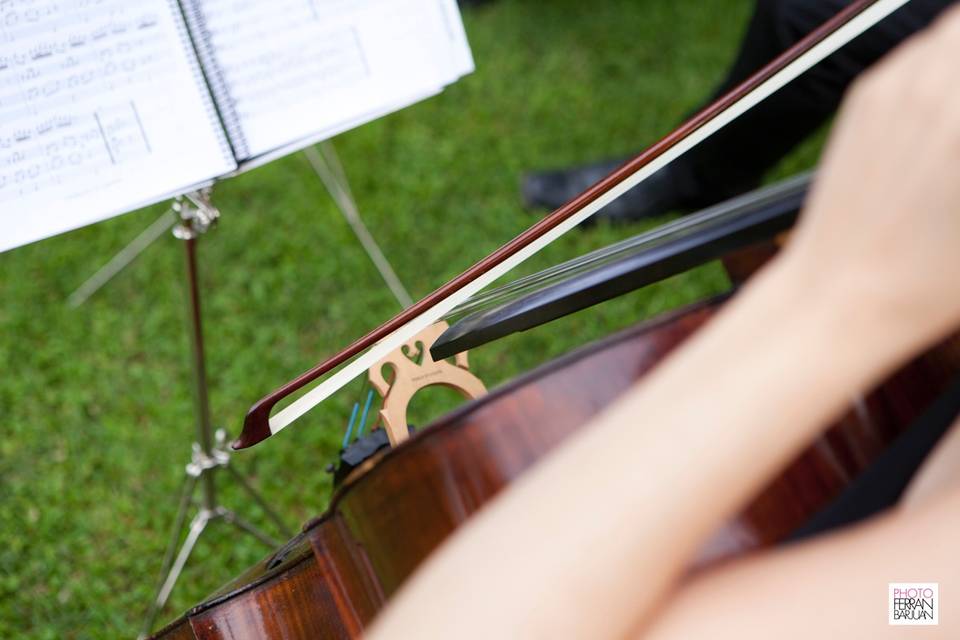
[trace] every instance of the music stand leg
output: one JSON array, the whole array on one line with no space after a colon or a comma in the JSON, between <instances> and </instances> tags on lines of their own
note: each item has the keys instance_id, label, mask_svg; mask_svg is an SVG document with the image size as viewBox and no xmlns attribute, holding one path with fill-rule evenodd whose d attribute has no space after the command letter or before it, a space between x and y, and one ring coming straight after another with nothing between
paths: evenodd
<instances>
[{"instance_id":1,"label":"music stand leg","mask_svg":"<svg viewBox=\"0 0 960 640\"><path fill-rule=\"evenodd\" d=\"M68 298L68 304L73 307L77 307L81 305L124 269L155 241L170 229L176 222L177 218L172 209L168 209L148 227L133 240L116 254L95 273L76 289Z\"/></svg>"},{"instance_id":2,"label":"music stand leg","mask_svg":"<svg viewBox=\"0 0 960 640\"><path fill-rule=\"evenodd\" d=\"M361 217L341 163L331 143L325 140L318 145L319 151L313 147L305 148L304 154L315 173L324 184L335 205L350 227L387 286L402 308L407 308L413 305L413 300L363 221Z\"/></svg>"},{"instance_id":3,"label":"music stand leg","mask_svg":"<svg viewBox=\"0 0 960 640\"><path fill-rule=\"evenodd\" d=\"M146 617L140 637L146 637L151 630L157 616L167 601L197 541L211 519L208 511L201 509L192 519L187 536L180 548L175 561L167 572Z\"/></svg>"},{"instance_id":4,"label":"music stand leg","mask_svg":"<svg viewBox=\"0 0 960 640\"><path fill-rule=\"evenodd\" d=\"M162 597L166 583L171 573L171 569L180 537L190 506L197 479L195 475L188 475L184 479L181 497L170 540L167 546L160 572L160 579L155 596L147 613L141 632L140 637L145 637L150 631L160 610L166 601L167 597Z\"/></svg>"},{"instance_id":5,"label":"music stand leg","mask_svg":"<svg viewBox=\"0 0 960 640\"><path fill-rule=\"evenodd\" d=\"M240 531L248 533L260 541L269 546L276 546L276 541L258 528L240 517L230 510L220 507L217 514L227 522L232 525Z\"/></svg>"},{"instance_id":6,"label":"music stand leg","mask_svg":"<svg viewBox=\"0 0 960 640\"><path fill-rule=\"evenodd\" d=\"M274 522L279 530L287 537L292 537L292 533L287 528L285 524L277 513L253 487L236 469L229 465L224 466L235 480L259 506L264 513Z\"/></svg>"}]
</instances>

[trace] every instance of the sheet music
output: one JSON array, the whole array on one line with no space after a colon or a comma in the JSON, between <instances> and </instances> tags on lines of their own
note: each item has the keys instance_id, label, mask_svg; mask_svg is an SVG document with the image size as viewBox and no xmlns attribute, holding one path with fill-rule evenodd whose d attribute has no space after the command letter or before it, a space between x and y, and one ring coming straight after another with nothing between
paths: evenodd
<instances>
[{"instance_id":1,"label":"sheet music","mask_svg":"<svg viewBox=\"0 0 960 640\"><path fill-rule=\"evenodd\" d=\"M219 75L212 87L219 103L230 111L224 119L235 119L236 127L227 126L240 161L330 135L435 93L473 67L456 6L446 0L188 0L195 10L186 12L196 35L208 40L205 64Z\"/></svg>"},{"instance_id":2,"label":"sheet music","mask_svg":"<svg viewBox=\"0 0 960 640\"><path fill-rule=\"evenodd\" d=\"M449 57L450 73L449 84L462 77L474 71L474 62L457 2L457 0L439 0L444 15L445 29L450 49Z\"/></svg>"},{"instance_id":3,"label":"sheet music","mask_svg":"<svg viewBox=\"0 0 960 640\"><path fill-rule=\"evenodd\" d=\"M0 251L131 210L233 170L236 165L206 89L175 0L0 0Z\"/></svg>"}]
</instances>

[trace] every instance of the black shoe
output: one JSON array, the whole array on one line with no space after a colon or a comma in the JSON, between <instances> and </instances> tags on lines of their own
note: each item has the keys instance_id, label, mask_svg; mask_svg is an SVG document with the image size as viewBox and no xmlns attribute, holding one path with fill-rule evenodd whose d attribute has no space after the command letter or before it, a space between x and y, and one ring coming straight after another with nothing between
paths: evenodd
<instances>
[{"instance_id":1,"label":"black shoe","mask_svg":"<svg viewBox=\"0 0 960 640\"><path fill-rule=\"evenodd\" d=\"M672 212L688 210L699 205L699 198L690 194L689 181L682 179L673 165L668 165L599 211L580 225L586 228L602 221L612 224L626 224L647 218L660 216ZM564 170L526 174L522 179L521 190L525 205L530 208L544 207L553 211L581 193L623 164L626 160L617 160Z\"/></svg>"}]
</instances>

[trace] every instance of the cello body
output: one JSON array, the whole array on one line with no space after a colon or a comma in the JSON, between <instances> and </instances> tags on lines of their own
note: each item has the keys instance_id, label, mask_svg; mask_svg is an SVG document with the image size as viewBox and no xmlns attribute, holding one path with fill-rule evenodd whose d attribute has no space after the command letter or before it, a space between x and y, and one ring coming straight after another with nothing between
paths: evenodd
<instances>
[{"instance_id":1,"label":"cello body","mask_svg":"<svg viewBox=\"0 0 960 640\"><path fill-rule=\"evenodd\" d=\"M715 314L723 302L714 299L641 324L540 367L445 416L398 447L367 460L339 487L326 514L308 523L298 537L156 634L155 638L195 640L266 638L356 638L415 569L443 540L491 498L630 387ZM945 387L956 367L958 350L952 344L921 355L856 404L702 547L690 570L783 540L835 497L903 431ZM636 415L636 428L659 428ZM590 515L571 513L571 519Z\"/></svg>"}]
</instances>

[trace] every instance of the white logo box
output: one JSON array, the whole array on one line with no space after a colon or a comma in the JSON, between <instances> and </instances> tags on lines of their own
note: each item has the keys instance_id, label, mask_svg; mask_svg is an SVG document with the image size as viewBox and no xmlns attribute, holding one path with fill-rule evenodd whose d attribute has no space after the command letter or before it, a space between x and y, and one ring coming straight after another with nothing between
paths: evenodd
<instances>
[{"instance_id":1,"label":"white logo box","mask_svg":"<svg viewBox=\"0 0 960 640\"><path fill-rule=\"evenodd\" d=\"M939 583L888 583L888 621L890 625L901 626L930 626L939 624Z\"/></svg>"}]
</instances>

